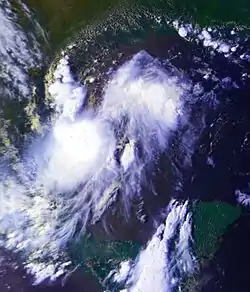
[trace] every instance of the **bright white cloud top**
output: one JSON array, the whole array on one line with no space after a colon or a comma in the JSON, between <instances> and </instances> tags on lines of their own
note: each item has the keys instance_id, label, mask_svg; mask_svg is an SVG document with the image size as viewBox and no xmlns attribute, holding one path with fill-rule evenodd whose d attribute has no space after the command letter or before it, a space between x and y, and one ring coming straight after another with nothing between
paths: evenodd
<instances>
[{"instance_id":1,"label":"bright white cloud top","mask_svg":"<svg viewBox=\"0 0 250 292\"><path fill-rule=\"evenodd\" d=\"M162 67L159 62L152 57L145 51L141 51L130 60L124 63L113 75L104 88L103 98L96 112L84 109L87 96L87 88L74 78L71 73L68 56L63 56L54 73L54 81L47 90L53 97L53 106L57 112L50 133L45 136L42 142L34 142L23 164L18 167L18 178L8 178L12 189L2 181L2 188L9 190L3 192L5 202L10 203L15 191L15 205L1 213L0 224L7 234L6 243L7 247L23 251L27 256L26 268L36 276L37 284L48 277L53 280L57 275L61 275L66 265L62 260L63 249L69 242L79 228L83 233L87 225L104 220L104 215L119 197L123 205L124 214L129 217L130 209L134 199L139 196L143 197L142 185L146 186L149 192L155 192L153 182L146 176L161 154L167 151L169 139L184 119L183 98L187 87L173 74ZM148 250L154 249L155 256L160 259L163 251L167 253L168 229L172 228L169 235L171 238L175 228L173 224L181 225L186 223L189 231L189 221L184 214L180 219L179 209L185 207L174 207L168 216L178 210L176 224L167 219L166 224L159 227L165 235L161 241L156 234L140 257L136 271L143 268L139 265L147 260ZM162 265L158 267L161 271L158 285L162 285L161 281L166 281L165 271L169 264L162 259ZM181 251L184 245L188 246L189 235L181 231L178 250ZM140 286L141 280L137 278L134 291ZM142 276L146 278L147 269L143 269ZM188 250L185 258L191 260ZM13 223L18 219L18 225Z\"/></svg>"}]
</instances>

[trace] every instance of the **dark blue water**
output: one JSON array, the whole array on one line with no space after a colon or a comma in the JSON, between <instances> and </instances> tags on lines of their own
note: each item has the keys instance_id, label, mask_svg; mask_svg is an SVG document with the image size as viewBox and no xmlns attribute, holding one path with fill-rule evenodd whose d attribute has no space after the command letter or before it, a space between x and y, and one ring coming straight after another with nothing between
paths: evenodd
<instances>
[{"instance_id":1,"label":"dark blue water","mask_svg":"<svg viewBox=\"0 0 250 292\"><path fill-rule=\"evenodd\" d=\"M38 286L34 286L33 283L34 279L26 273L21 264L19 258L6 250L0 249L0 291L3 292L11 291L16 292L40 292L44 291L49 292L76 292L80 291L87 292L95 292L102 291L101 286L97 282L96 278L93 275L86 273L82 270L77 270L68 277L66 281L63 279L58 279L58 281L54 283L43 283Z\"/></svg>"},{"instance_id":2,"label":"dark blue water","mask_svg":"<svg viewBox=\"0 0 250 292\"><path fill-rule=\"evenodd\" d=\"M173 183L168 191L171 195L180 199L188 198L193 200L208 201L218 200L236 204L235 189L249 192L250 172L250 103L249 99L250 85L249 79L241 77L243 73L250 74L249 61L236 61L243 52L250 51L250 44L248 40L239 41L239 49L234 59L226 58L222 55L217 53L211 56L210 52L197 44L188 42L182 39L165 24L160 27L153 26L151 22L142 18L141 30L130 28L128 33L122 30L114 36L111 30L107 30L90 48L91 53L95 54L105 44L110 48L110 54L103 59L105 65L98 69L100 73L94 87L89 92L100 97L103 86L109 77L106 73L109 69L115 70L122 63L127 60L133 55L143 49L160 61L163 66L181 71L193 84L200 82L204 90L201 95L194 95L187 105L191 108L193 129L182 129L190 132L190 140L203 116L205 128L201 134L194 152L190 148L191 166L187 168L185 163L186 159L178 142L183 132L173 137L173 146L165 156L166 161L171 161L173 168L173 182L181 172L181 185ZM215 259L203 272L205 278L207 273L212 280L205 284L201 291L207 292L220 291L250 291L247 273L250 257L248 252L250 228L248 215L242 215L238 222L229 228L217 253ZM32 287L32 278L27 276L22 268L13 268L13 262L18 261L10 254L3 251L2 271L0 277L1 292L10 291L26 292L33 291L76 291L102 291L95 278L78 271L68 278L63 288L61 284L61 279L50 287L46 283L38 287ZM157 186L158 197L147 194L144 210L148 215L148 224L144 225L137 222L129 222L127 228L123 230L119 229L121 225L113 223L118 232L114 232L114 238L132 239L144 242L150 237L154 219L160 209L168 203L170 196L166 196L165 178L164 173L168 168L170 164L157 161L154 169L155 177L153 181ZM78 47L71 54L71 60L77 74L87 66L90 66L92 61L84 51L82 47ZM205 80L199 70L210 68L217 78ZM111 60L118 59L117 65L113 65ZM122 51L122 57L117 58Z\"/></svg>"}]
</instances>

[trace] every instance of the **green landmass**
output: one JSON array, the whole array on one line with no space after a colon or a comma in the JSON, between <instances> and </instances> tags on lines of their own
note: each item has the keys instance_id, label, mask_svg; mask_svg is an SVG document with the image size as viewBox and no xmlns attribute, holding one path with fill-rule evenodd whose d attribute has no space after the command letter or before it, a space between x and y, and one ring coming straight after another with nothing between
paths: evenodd
<instances>
[{"instance_id":1,"label":"green landmass","mask_svg":"<svg viewBox=\"0 0 250 292\"><path fill-rule=\"evenodd\" d=\"M219 245L220 239L223 234L228 226L238 219L241 213L240 207L236 207L226 203L217 201L212 202L200 203L195 206L193 213L194 230L194 234L195 250L198 258L204 258L208 259L211 258Z\"/></svg>"},{"instance_id":2,"label":"green landmass","mask_svg":"<svg viewBox=\"0 0 250 292\"><path fill-rule=\"evenodd\" d=\"M71 35L72 36L79 29L81 29L92 20L104 17L102 14L115 6L122 1L114 0L98 0L94 1L84 0L25 0L26 3L34 10L46 32L51 49L51 54L55 55ZM189 20L200 25L208 26L214 24L223 24L232 23L238 26L246 26L250 24L250 2L245 0L233 1L234 0L222 1L215 0L207 1L195 0L191 2L187 0L158 0L132 1L130 3L139 6L141 5L147 8L152 8L156 11L163 11L167 15L172 15L177 18ZM219 245L220 239L225 231L240 215L240 208L221 202L211 202L209 203L198 203L194 209L194 234L195 250L199 259L210 259ZM99 241L88 235L86 235L74 248L74 259L88 269L102 282L107 275L112 269L116 268L121 261L135 258L140 248L139 244L129 241ZM14 105L5 111L3 123L0 128L0 154L13 153L13 156L17 157L17 149L15 146L16 140L11 132L15 132L16 128L23 133L39 131L41 123L37 110L37 92L34 92L32 97L29 102L19 103ZM23 113L25 119L17 116L13 123L13 112L17 113L18 111ZM23 18L23 26L30 25L27 19ZM95 97L91 96L90 101L92 105L96 103ZM15 131L9 129L15 121ZM35 71L30 74L37 75Z\"/></svg>"},{"instance_id":3,"label":"green landmass","mask_svg":"<svg viewBox=\"0 0 250 292\"><path fill-rule=\"evenodd\" d=\"M40 21L43 27L46 31L50 42L50 46L54 49L60 48L67 38L74 34L77 30L81 29L88 23L95 18L99 18L103 17L103 13L109 9L113 8L118 2L118 0L97 0L93 1L87 0L27 0L23 1L36 12L37 17Z\"/></svg>"},{"instance_id":4,"label":"green landmass","mask_svg":"<svg viewBox=\"0 0 250 292\"><path fill-rule=\"evenodd\" d=\"M122 261L127 260L131 260L135 259L141 247L142 246L138 243L130 241L108 240L101 240L97 238L90 234L85 234L82 239L77 242L74 246L69 249L76 264L80 264L84 270L89 272L96 277L97 281L102 285L104 285L103 281L108 276L109 272L117 268Z\"/></svg>"},{"instance_id":5,"label":"green landmass","mask_svg":"<svg viewBox=\"0 0 250 292\"><path fill-rule=\"evenodd\" d=\"M191 1L187 0L125 0L98 0L94 1L86 0L25 0L24 2L35 11L37 16L41 23L42 27L46 30L51 47L55 49L61 47L65 40L94 19L100 19L105 17L105 12L115 7L119 4L125 5L136 5L137 7L146 8L157 12L161 11L167 16L179 19L184 19L203 26L208 26L214 24L223 25L231 23L237 26L249 26L250 22L250 2L247 0L241 0L237 1L231 0L213 0L209 1L201 0L195 0Z\"/></svg>"}]
</instances>

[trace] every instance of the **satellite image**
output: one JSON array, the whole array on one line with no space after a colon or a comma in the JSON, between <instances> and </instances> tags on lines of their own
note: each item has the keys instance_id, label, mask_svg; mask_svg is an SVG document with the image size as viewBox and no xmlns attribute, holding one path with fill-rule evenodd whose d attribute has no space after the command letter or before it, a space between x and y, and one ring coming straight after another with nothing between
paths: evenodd
<instances>
[{"instance_id":1,"label":"satellite image","mask_svg":"<svg viewBox=\"0 0 250 292\"><path fill-rule=\"evenodd\" d=\"M250 2L245 0L234 1L168 0L49 0L0 0L0 7L0 282L0 292L242 292L250 292L250 41Z\"/></svg>"}]
</instances>

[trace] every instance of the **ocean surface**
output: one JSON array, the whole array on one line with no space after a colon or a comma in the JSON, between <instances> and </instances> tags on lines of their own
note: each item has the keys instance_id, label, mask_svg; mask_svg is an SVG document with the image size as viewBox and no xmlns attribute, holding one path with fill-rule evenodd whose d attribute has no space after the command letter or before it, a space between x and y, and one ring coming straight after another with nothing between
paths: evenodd
<instances>
[{"instance_id":1,"label":"ocean surface","mask_svg":"<svg viewBox=\"0 0 250 292\"><path fill-rule=\"evenodd\" d=\"M144 292L199 291L250 291L248 276L250 228L249 207L250 166L249 145L250 122L249 118L250 60L249 26L250 4L246 1L152 1L131 2L103 1L12 1L3 0L0 4L0 90L1 98L0 121L0 197L0 291L26 292L31 291L121 291Z\"/></svg>"}]
</instances>

